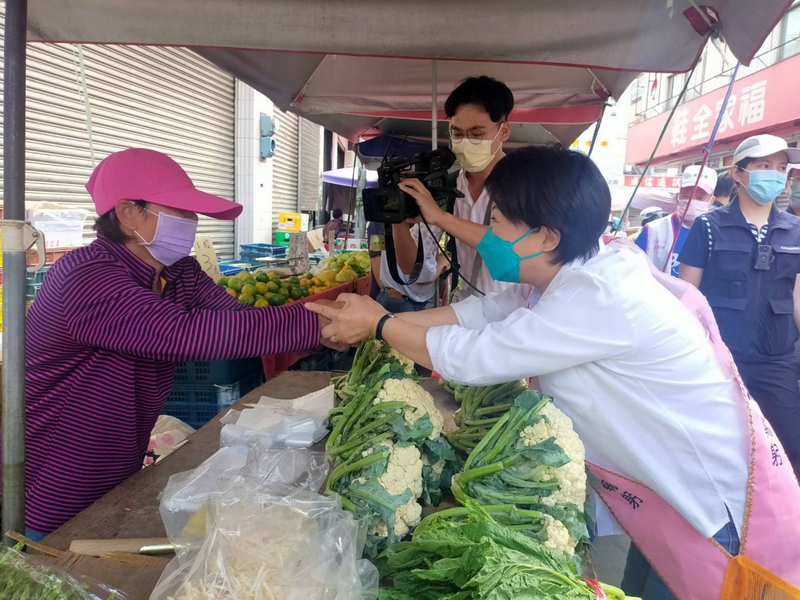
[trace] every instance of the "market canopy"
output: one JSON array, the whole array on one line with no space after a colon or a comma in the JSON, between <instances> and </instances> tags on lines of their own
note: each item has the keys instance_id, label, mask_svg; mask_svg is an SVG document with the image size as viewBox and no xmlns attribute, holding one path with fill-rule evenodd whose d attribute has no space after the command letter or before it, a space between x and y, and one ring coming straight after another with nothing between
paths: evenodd
<instances>
[{"instance_id":1,"label":"market canopy","mask_svg":"<svg viewBox=\"0 0 800 600\"><path fill-rule=\"evenodd\" d=\"M248 0L29 0L29 41L188 46L272 99L279 108L291 110L353 140L360 136L388 132L429 138L432 68L435 59L438 72L438 108L458 81L469 75L488 74L507 82L516 96L518 109L512 117L512 141L526 143L558 140L567 143L598 118L608 97L618 97L639 71L686 72L702 50L707 26L688 0L498 0L456 0L367 3L348 0L272 0L268 2ZM791 0L760 0L756 11L751 0L706 0L706 13L738 59L747 65L790 4ZM437 134L444 135L444 123Z\"/></svg>"},{"instance_id":2,"label":"market canopy","mask_svg":"<svg viewBox=\"0 0 800 600\"><path fill-rule=\"evenodd\" d=\"M327 171L322 173L322 182L330 184L349 188L356 187L359 181L359 171L351 167L344 167ZM378 188L378 175L377 171L365 170L366 180L366 188Z\"/></svg>"}]
</instances>

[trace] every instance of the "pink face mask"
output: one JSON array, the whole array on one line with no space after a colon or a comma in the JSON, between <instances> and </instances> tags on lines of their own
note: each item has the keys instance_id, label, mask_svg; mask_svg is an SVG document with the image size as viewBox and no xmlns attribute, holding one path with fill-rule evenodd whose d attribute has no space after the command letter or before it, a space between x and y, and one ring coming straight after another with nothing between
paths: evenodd
<instances>
[{"instance_id":1,"label":"pink face mask","mask_svg":"<svg viewBox=\"0 0 800 600\"><path fill-rule=\"evenodd\" d=\"M684 224L690 226L693 224L696 219L708 212L710 206L708 200L699 199L695 198L691 203L684 219ZM679 217L683 215L683 212L686 208L687 200L679 199L678 213Z\"/></svg>"},{"instance_id":2,"label":"pink face mask","mask_svg":"<svg viewBox=\"0 0 800 600\"><path fill-rule=\"evenodd\" d=\"M141 240L141 244L148 250L155 260L166 266L170 266L179 260L189 255L194 243L198 224L197 220L184 218L164 213L158 213L145 209L151 214L156 215L158 220L155 234L150 242L145 241L139 233L135 232Z\"/></svg>"}]
</instances>

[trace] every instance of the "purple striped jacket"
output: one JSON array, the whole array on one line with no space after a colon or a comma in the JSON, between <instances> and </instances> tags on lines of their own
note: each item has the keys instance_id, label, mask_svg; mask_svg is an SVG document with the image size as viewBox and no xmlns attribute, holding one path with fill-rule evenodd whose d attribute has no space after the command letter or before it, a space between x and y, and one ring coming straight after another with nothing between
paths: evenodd
<instances>
[{"instance_id":1,"label":"purple striped jacket","mask_svg":"<svg viewBox=\"0 0 800 600\"><path fill-rule=\"evenodd\" d=\"M28 313L26 333L26 527L39 531L51 532L141 468L152 428L172 387L176 361L234 359L312 348L319 343L318 317L299 305L257 309L239 303L203 272L195 258L185 258L161 272L166 284L161 297L152 290L154 270L123 246L101 238L66 255L53 265Z\"/></svg>"}]
</instances>

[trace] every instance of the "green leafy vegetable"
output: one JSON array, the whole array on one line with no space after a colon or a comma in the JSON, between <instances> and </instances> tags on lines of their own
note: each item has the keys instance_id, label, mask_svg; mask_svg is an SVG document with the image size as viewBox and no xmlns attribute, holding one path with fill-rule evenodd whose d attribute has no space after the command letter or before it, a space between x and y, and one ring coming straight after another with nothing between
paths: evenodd
<instances>
[{"instance_id":1,"label":"green leafy vegetable","mask_svg":"<svg viewBox=\"0 0 800 600\"><path fill-rule=\"evenodd\" d=\"M25 555L21 553L24 544L19 543L15 548L8 548L0 550L0 598L27 600L99 600L103 598L113 600L118 597L115 593L99 596L92 591L89 584L82 583L70 576L55 569L33 562Z\"/></svg>"},{"instance_id":2,"label":"green leafy vegetable","mask_svg":"<svg viewBox=\"0 0 800 600\"><path fill-rule=\"evenodd\" d=\"M493 520L494 509L488 510L469 499L466 507L457 509L459 521L451 521L449 516L429 517L420 524L410 542L400 542L389 547L376 561L381 576L391 580L392 588L380 590L379 600L415 600L419 599L456 600L537 600L548 598L560 600L577 599L594 600L595 592L579 575L576 562L564 553L550 549L533 539ZM622 600L626 596L617 587L600 584L611 600Z\"/></svg>"},{"instance_id":3,"label":"green leafy vegetable","mask_svg":"<svg viewBox=\"0 0 800 600\"><path fill-rule=\"evenodd\" d=\"M480 441L468 456L463 470L453 477L452 490L457 500L464 505L471 499L489 507L509 506L514 510L497 510L497 520L545 543L548 547L572 554L576 546L588 538L583 512L585 493L585 474L583 462L583 448L568 418L550 404L550 398L534 391L525 391L516 398L513 405Z\"/></svg>"}]
</instances>

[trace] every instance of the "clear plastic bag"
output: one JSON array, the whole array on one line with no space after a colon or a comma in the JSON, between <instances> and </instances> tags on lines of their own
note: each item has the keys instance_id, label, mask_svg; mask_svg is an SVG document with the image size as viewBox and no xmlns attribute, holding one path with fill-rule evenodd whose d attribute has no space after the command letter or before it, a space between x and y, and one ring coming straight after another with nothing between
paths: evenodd
<instances>
[{"instance_id":1,"label":"clear plastic bag","mask_svg":"<svg viewBox=\"0 0 800 600\"><path fill-rule=\"evenodd\" d=\"M289 400L263 397L255 405L250 405L240 412L231 411L222 419L221 446L247 445L253 443L258 443L264 446L282 446L298 448L308 448L320 441L327 435L328 429L327 417L334 404L334 390L332 385L301 397Z\"/></svg>"},{"instance_id":2,"label":"clear plastic bag","mask_svg":"<svg viewBox=\"0 0 800 600\"><path fill-rule=\"evenodd\" d=\"M244 478L229 482L227 491L211 501L209 519L210 531L202 546L182 551L168 566L151 596L151 600L220 600L250 598L257 600L373 600L377 597L378 573L373 564L359 558L363 548L364 526L353 518L352 514L342 509L339 499L326 497L310 490L279 484L272 484L258 488L252 479Z\"/></svg>"},{"instance_id":3,"label":"clear plastic bag","mask_svg":"<svg viewBox=\"0 0 800 600\"><path fill-rule=\"evenodd\" d=\"M256 490L268 484L275 483L317 491L323 486L328 470L324 453L284 448L265 448L254 445L249 447L223 447L194 470L172 475L162 493L160 504L160 514L170 541L176 545L186 546L202 542L207 530L207 505L210 499L220 496L229 486L231 480L251 479L251 487Z\"/></svg>"},{"instance_id":4,"label":"clear plastic bag","mask_svg":"<svg viewBox=\"0 0 800 600\"><path fill-rule=\"evenodd\" d=\"M18 548L0 548L0 598L24 598L28 600L127 600L122 592L87 577L71 575L55 567L49 565L27 554L20 552Z\"/></svg>"}]
</instances>

